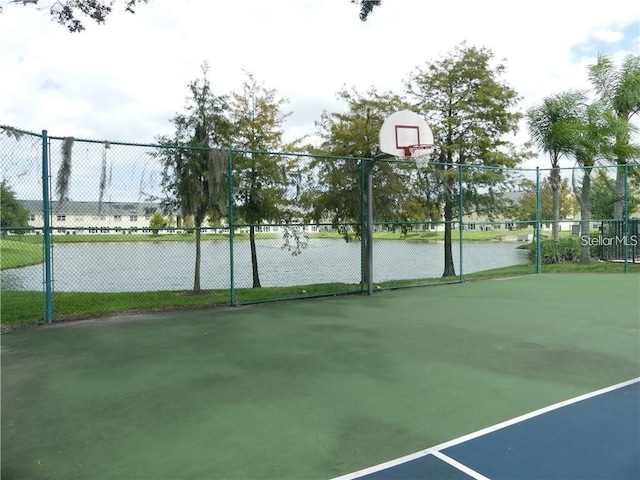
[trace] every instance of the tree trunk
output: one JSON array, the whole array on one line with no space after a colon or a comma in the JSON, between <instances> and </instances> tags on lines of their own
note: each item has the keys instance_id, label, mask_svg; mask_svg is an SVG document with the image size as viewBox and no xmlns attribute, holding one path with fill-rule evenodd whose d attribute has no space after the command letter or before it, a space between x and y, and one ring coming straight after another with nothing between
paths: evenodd
<instances>
[{"instance_id":1,"label":"tree trunk","mask_svg":"<svg viewBox=\"0 0 640 480\"><path fill-rule=\"evenodd\" d=\"M622 220L624 217L625 191L625 164L620 164L616 170L615 188L614 197L614 220Z\"/></svg>"},{"instance_id":2,"label":"tree trunk","mask_svg":"<svg viewBox=\"0 0 640 480\"><path fill-rule=\"evenodd\" d=\"M625 196L625 182L627 159L627 154L623 153L629 145L630 139L629 129L624 131L619 131L616 135L616 147L625 147L617 149L619 150L616 161L618 167L616 171L614 207L614 220L621 220L624 218ZM631 118L622 112L618 112L619 118Z\"/></svg>"},{"instance_id":3,"label":"tree trunk","mask_svg":"<svg viewBox=\"0 0 640 480\"><path fill-rule=\"evenodd\" d=\"M255 234L255 226L251 224L250 229L250 244L251 258L252 268L253 288L261 288L259 277L257 259L256 245Z\"/></svg>"},{"instance_id":4,"label":"tree trunk","mask_svg":"<svg viewBox=\"0 0 640 480\"><path fill-rule=\"evenodd\" d=\"M201 233L200 226L197 226L195 233L196 253L195 264L194 281L194 285L193 289L194 293L199 293L201 289L200 282L201 253Z\"/></svg>"},{"instance_id":5,"label":"tree trunk","mask_svg":"<svg viewBox=\"0 0 640 480\"><path fill-rule=\"evenodd\" d=\"M580 207L581 212L580 231L580 242L581 246L580 255L580 265L587 265L591 263L590 232L591 209L590 204L591 168L585 168L582 185Z\"/></svg>"},{"instance_id":6,"label":"tree trunk","mask_svg":"<svg viewBox=\"0 0 640 480\"><path fill-rule=\"evenodd\" d=\"M557 247L559 243L560 201L560 190L562 183L560 171L559 167L554 167L551 171L550 180L552 192L552 213L553 217L552 226L552 236L554 245Z\"/></svg>"},{"instance_id":7,"label":"tree trunk","mask_svg":"<svg viewBox=\"0 0 640 480\"><path fill-rule=\"evenodd\" d=\"M539 235L537 222L532 225L533 229L532 238L531 244L533 245L536 244L537 240L537 235Z\"/></svg>"},{"instance_id":8,"label":"tree trunk","mask_svg":"<svg viewBox=\"0 0 640 480\"><path fill-rule=\"evenodd\" d=\"M452 232L453 210L453 200L450 194L447 194L445 199L444 214L445 223L444 248L444 271L442 276L445 277L456 276L455 268L453 259L452 248Z\"/></svg>"}]
</instances>

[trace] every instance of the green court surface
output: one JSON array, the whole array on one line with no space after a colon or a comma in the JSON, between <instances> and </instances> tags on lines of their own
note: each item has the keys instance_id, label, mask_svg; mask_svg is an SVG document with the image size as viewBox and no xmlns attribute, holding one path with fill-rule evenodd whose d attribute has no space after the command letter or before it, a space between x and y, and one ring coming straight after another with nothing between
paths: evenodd
<instances>
[{"instance_id":1,"label":"green court surface","mask_svg":"<svg viewBox=\"0 0 640 480\"><path fill-rule=\"evenodd\" d=\"M540 408L640 376L640 276L596 274L544 275L382 292L371 297L355 296L255 305L249 307L136 315L60 324L2 334L2 479L315 479L330 478L412 453Z\"/></svg>"}]
</instances>

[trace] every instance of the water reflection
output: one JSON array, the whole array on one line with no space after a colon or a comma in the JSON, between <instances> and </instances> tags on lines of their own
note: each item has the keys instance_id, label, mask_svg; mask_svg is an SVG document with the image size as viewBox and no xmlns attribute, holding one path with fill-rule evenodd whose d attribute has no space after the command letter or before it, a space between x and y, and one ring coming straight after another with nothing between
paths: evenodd
<instances>
[{"instance_id":1,"label":"water reflection","mask_svg":"<svg viewBox=\"0 0 640 480\"><path fill-rule=\"evenodd\" d=\"M195 247L193 243L175 242L96 243L56 245L54 249L54 290L107 292L126 291L184 290L192 288L194 275ZM311 239L308 247L295 257L281 246L281 240L260 240L257 245L259 272L262 286L284 286L334 282L359 283L361 274L361 247L359 242L348 243L335 239ZM390 280L440 277L444 268L442 243L417 243L389 240L374 243L374 280L378 282ZM515 248L520 244L496 242L469 242L464 244L463 261L465 273L519 264L526 261L526 252ZM230 254L228 242L205 241L202 245L201 285L203 289L230 288ZM3 290L41 290L43 281L42 265L0 271L0 282ZM252 281L249 241L236 241L233 252L234 282L236 287L251 287ZM453 250L456 273L460 272L458 244L454 244Z\"/></svg>"}]
</instances>

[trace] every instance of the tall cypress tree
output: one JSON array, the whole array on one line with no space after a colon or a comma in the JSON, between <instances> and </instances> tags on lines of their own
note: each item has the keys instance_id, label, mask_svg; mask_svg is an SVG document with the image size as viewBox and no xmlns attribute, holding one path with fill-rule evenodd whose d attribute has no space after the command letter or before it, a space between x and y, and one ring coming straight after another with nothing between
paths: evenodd
<instances>
[{"instance_id":1,"label":"tall cypress tree","mask_svg":"<svg viewBox=\"0 0 640 480\"><path fill-rule=\"evenodd\" d=\"M489 215L500 207L499 197L496 192L508 179L507 171L499 168L485 169L477 167L516 167L529 153L516 146L509 140L509 135L516 134L522 114L514 110L520 99L516 91L510 87L502 77L506 68L503 64L494 65L492 52L488 49L469 46L463 43L446 56L416 69L406 83L407 92L414 101L416 107L427 120L434 133L435 152L431 160L437 163L436 168L430 169L433 185L439 185L438 189L432 188L432 192L437 192L438 202L443 205L445 225L444 255L445 259L443 277L456 276L452 251L452 230L454 219L466 213L459 211L459 200L462 195L463 210L473 209Z\"/></svg>"}]
</instances>

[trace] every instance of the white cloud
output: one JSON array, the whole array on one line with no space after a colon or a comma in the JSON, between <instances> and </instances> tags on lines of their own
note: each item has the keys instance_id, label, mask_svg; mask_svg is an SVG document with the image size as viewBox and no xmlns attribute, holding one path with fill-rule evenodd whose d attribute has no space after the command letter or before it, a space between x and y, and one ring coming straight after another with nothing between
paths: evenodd
<instances>
[{"instance_id":1,"label":"white cloud","mask_svg":"<svg viewBox=\"0 0 640 480\"><path fill-rule=\"evenodd\" d=\"M586 66L595 59L576 59L572 49L593 39L610 42L619 40L625 25L640 18L640 8L625 0L610 0L604 9L595 9L579 3L543 0L533 3L492 0L456 0L448 2L428 2L424 0L384 0L364 24L358 18L358 7L347 0L193 0L189 1L155 0L138 8L135 15L116 11L103 26L88 24L87 32L71 34L51 21L46 11L38 11L32 6L6 5L0 19L0 63L4 69L0 81L0 122L36 132L45 128L55 135L151 143L156 135L171 132L168 119L183 108L187 83L199 75L201 62L209 61L212 85L220 95L239 88L246 69L288 99L293 114L288 123L288 139L313 131L313 124L323 109L332 110L339 108L334 95L344 85L402 92L404 78L418 66L447 53L463 41L492 49L497 60L506 59L508 83L524 97L521 106L524 110L551 93L587 86Z\"/></svg>"},{"instance_id":2,"label":"white cloud","mask_svg":"<svg viewBox=\"0 0 640 480\"><path fill-rule=\"evenodd\" d=\"M608 43L613 43L619 41L624 37L622 32L609 29L601 29L594 32L593 36L598 39Z\"/></svg>"}]
</instances>

